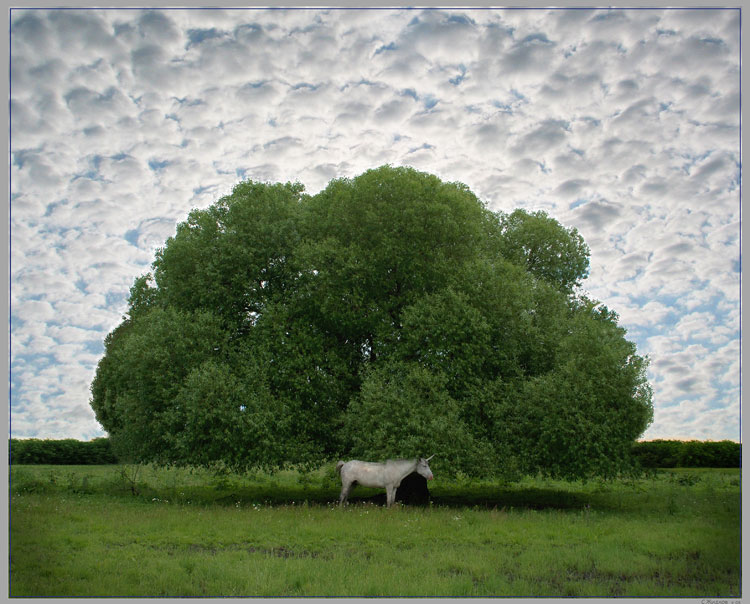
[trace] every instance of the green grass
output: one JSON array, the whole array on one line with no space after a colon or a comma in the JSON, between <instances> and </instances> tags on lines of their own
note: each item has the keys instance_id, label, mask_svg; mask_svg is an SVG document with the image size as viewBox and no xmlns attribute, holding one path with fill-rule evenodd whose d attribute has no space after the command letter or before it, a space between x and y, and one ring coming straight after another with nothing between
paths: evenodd
<instances>
[{"instance_id":1,"label":"green grass","mask_svg":"<svg viewBox=\"0 0 750 604\"><path fill-rule=\"evenodd\" d=\"M530 478L513 485L435 479L431 487L433 506L385 508L362 502L340 509L334 503L339 491L330 468L310 475L288 471L275 475L213 477L210 473L144 468L135 478L116 466L84 467L24 466L11 468L11 540L10 595L68 597L125 596L441 596L740 597L740 470L670 470L639 481L570 483ZM378 492L361 489L355 497Z\"/></svg>"}]
</instances>

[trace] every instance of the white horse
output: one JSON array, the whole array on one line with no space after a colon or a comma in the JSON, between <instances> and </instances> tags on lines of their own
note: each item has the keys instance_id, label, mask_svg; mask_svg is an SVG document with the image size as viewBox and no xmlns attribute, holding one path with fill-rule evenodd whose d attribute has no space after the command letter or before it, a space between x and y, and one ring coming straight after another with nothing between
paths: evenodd
<instances>
[{"instance_id":1,"label":"white horse","mask_svg":"<svg viewBox=\"0 0 750 604\"><path fill-rule=\"evenodd\" d=\"M396 491L405 477L415 471L428 480L433 480L433 475L427 463L434 455L428 458L389 460L383 463L377 462L367 462L352 460L347 462L339 461L336 466L336 470L340 475L342 483L342 488L340 496L340 505L346 503L350 490L355 483L367 487L385 487L387 495L387 507L391 506L395 500Z\"/></svg>"}]
</instances>

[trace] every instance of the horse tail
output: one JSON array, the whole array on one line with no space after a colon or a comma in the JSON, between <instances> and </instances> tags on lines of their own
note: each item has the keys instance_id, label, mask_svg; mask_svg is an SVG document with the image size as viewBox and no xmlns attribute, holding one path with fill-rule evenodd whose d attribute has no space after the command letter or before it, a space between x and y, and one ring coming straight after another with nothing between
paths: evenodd
<instances>
[{"instance_id":1,"label":"horse tail","mask_svg":"<svg viewBox=\"0 0 750 604\"><path fill-rule=\"evenodd\" d=\"M343 468L344 462L342 461L338 461L336 465L336 470L339 475L340 475L341 471L342 466Z\"/></svg>"}]
</instances>

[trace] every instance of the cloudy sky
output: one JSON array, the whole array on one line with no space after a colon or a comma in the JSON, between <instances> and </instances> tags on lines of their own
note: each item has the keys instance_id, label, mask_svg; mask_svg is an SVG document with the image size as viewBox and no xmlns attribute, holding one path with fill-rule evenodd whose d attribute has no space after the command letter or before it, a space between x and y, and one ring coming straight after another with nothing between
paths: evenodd
<instances>
[{"instance_id":1,"label":"cloudy sky","mask_svg":"<svg viewBox=\"0 0 750 604\"><path fill-rule=\"evenodd\" d=\"M740 190L740 13L730 10L131 10L11 10L10 14L11 165L10 170L11 436L86 439L104 435L89 405L89 388L107 333L121 321L132 280L149 270L154 253L191 209L209 206L242 179L303 182L308 193L316 193L333 177L354 176L381 164L406 165L466 184L494 210L543 209L565 225L577 228L591 248L591 273L585 291L616 311L640 353L649 355L656 418L645 438L740 439Z\"/></svg>"}]
</instances>

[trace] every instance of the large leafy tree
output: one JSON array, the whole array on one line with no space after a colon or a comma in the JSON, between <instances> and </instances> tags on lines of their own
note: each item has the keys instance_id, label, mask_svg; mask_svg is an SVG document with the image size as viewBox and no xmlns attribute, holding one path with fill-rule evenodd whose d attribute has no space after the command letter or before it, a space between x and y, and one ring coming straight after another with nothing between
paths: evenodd
<instances>
[{"instance_id":1,"label":"large leafy tree","mask_svg":"<svg viewBox=\"0 0 750 604\"><path fill-rule=\"evenodd\" d=\"M438 453L433 465L443 472L513 476L537 472L567 478L613 475L628 468L630 446L652 420L651 392L645 377L647 360L639 356L612 311L580 294L577 288L588 273L589 250L575 229L565 228L543 212L492 213L463 183L449 183L412 169L383 166L351 179L335 179L316 196L305 195L300 184L239 183L230 194L204 210L194 210L157 254L150 273L135 279L126 318L108 337L92 388L91 404L119 454L135 460L206 466L279 468L287 464L314 464L348 455L377 458Z\"/></svg>"}]
</instances>

